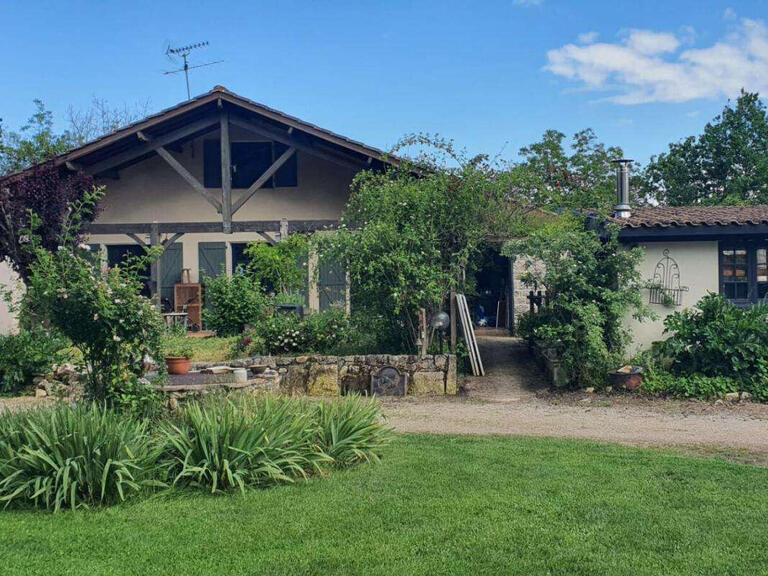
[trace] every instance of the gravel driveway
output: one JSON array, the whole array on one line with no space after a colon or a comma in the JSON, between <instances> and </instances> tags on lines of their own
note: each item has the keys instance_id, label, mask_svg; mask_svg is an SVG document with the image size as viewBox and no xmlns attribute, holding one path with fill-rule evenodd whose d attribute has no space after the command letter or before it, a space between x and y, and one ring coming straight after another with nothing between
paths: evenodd
<instances>
[{"instance_id":1,"label":"gravel driveway","mask_svg":"<svg viewBox=\"0 0 768 576\"><path fill-rule=\"evenodd\" d=\"M682 447L693 452L719 455L734 459L768 464L768 406L754 403L735 404L651 399L625 394L603 395L579 393L550 393L543 375L532 360L524 343L509 337L487 336L479 339L488 374L482 378L466 378L466 395L456 397L384 399L384 410L389 422L397 431L448 434L501 434L577 438L633 445Z\"/></svg>"}]
</instances>

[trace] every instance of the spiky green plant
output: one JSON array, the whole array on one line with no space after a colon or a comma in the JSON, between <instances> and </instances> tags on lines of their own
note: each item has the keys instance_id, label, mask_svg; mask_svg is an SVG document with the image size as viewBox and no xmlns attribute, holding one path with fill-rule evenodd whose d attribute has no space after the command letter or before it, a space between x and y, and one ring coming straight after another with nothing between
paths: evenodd
<instances>
[{"instance_id":1,"label":"spiky green plant","mask_svg":"<svg viewBox=\"0 0 768 576\"><path fill-rule=\"evenodd\" d=\"M202 402L191 402L184 407L172 422L163 427L166 444L164 459L168 468L169 478L174 485L190 486L218 492L236 489L243 491L249 486L265 486L294 481L321 469L322 463L330 460L314 443L315 434L310 411L302 408L298 401L292 399L258 398L244 398L231 399L215 397Z\"/></svg>"},{"instance_id":2,"label":"spiky green plant","mask_svg":"<svg viewBox=\"0 0 768 576\"><path fill-rule=\"evenodd\" d=\"M72 407L61 404L56 406L0 415L0 502L6 506L17 505L31 505L57 511L63 508L75 508L119 502L147 487L159 485L155 477L159 450L148 429L148 423L94 404Z\"/></svg>"},{"instance_id":3,"label":"spiky green plant","mask_svg":"<svg viewBox=\"0 0 768 576\"><path fill-rule=\"evenodd\" d=\"M363 461L378 461L380 449L390 440L391 431L382 425L379 404L374 400L367 401L358 396L346 396L346 397L324 403L317 403L315 411L315 418L318 428L318 442L323 451L332 458L336 467L347 467Z\"/></svg>"}]
</instances>

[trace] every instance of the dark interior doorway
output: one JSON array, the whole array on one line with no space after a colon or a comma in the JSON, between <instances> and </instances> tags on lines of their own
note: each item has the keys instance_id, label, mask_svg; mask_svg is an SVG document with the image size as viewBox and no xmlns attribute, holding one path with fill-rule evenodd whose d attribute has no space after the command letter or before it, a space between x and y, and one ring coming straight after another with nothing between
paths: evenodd
<instances>
[{"instance_id":1,"label":"dark interior doorway","mask_svg":"<svg viewBox=\"0 0 768 576\"><path fill-rule=\"evenodd\" d=\"M486 245L477 262L478 267L475 276L474 294L468 294L468 301L472 318L476 326L494 328L508 328L510 320L509 316L509 304L511 300L510 267L510 259L500 254L500 246Z\"/></svg>"}]
</instances>

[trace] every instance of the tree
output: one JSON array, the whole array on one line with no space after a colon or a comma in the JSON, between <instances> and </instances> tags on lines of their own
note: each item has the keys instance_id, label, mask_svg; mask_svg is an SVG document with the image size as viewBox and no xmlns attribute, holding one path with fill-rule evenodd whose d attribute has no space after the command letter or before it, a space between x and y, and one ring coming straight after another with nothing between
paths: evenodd
<instances>
[{"instance_id":1,"label":"tree","mask_svg":"<svg viewBox=\"0 0 768 576\"><path fill-rule=\"evenodd\" d=\"M45 108L41 100L35 98L34 103L36 110L19 132L0 130L0 177L29 167L47 160L65 152L73 147L73 143L68 134L55 134L53 127L53 114Z\"/></svg>"},{"instance_id":2,"label":"tree","mask_svg":"<svg viewBox=\"0 0 768 576\"><path fill-rule=\"evenodd\" d=\"M8 259L23 279L27 278L32 254L24 249L22 231L30 226L30 214L34 213L41 223L38 233L41 247L53 251L58 248L63 221L69 210L70 204L83 198L86 193L94 189L95 185L93 178L82 173L74 173L63 171L49 163L34 168L30 173L0 181L0 261ZM87 217L92 218L95 212L91 211Z\"/></svg>"},{"instance_id":3,"label":"tree","mask_svg":"<svg viewBox=\"0 0 768 576\"><path fill-rule=\"evenodd\" d=\"M132 106L125 105L121 107L111 105L104 99L94 97L89 108L82 110L78 110L71 106L67 110L68 127L65 133L73 147L79 146L122 128L148 115L149 101L138 103Z\"/></svg>"},{"instance_id":4,"label":"tree","mask_svg":"<svg viewBox=\"0 0 768 576\"><path fill-rule=\"evenodd\" d=\"M19 241L20 231L30 225L29 212L34 212L41 221L41 247L51 250L56 250L63 219L71 203L82 199L85 193L94 189L94 179L82 173L72 173L59 169L47 161L85 142L134 120L145 108L111 108L104 100L94 99L91 108L83 112L69 111L69 129L60 134L55 132L52 113L37 98L34 102L36 111L18 132L4 130L0 124L0 261L7 258L23 279L27 278L30 254L23 250ZM7 176L34 166L30 173Z\"/></svg>"},{"instance_id":5,"label":"tree","mask_svg":"<svg viewBox=\"0 0 768 576\"><path fill-rule=\"evenodd\" d=\"M441 153L446 153L458 167L447 168L422 157L417 165L408 161L383 172L365 171L357 175L338 232L328 235L318 235L320 257L345 264L351 280L352 308L358 316L381 319L385 324L381 332L392 339L386 344L390 351L414 351L419 336L418 311L424 309L429 317L442 307L451 291L462 288L465 276L471 274L473 261L485 239L494 234L509 233L527 211L527 207L517 201L517 192L510 186L509 173L495 169L482 155L468 160L456 153L449 143L422 136L406 138L403 143L435 146Z\"/></svg>"},{"instance_id":6,"label":"tree","mask_svg":"<svg viewBox=\"0 0 768 576\"><path fill-rule=\"evenodd\" d=\"M511 168L511 176L519 181L533 204L549 210L582 210L587 209L608 212L615 206L615 167L612 162L623 157L622 149L618 147L607 147L598 141L594 132L590 128L575 133L569 146L570 152L565 149L565 134L555 130L547 130L540 141L519 150L525 160Z\"/></svg>"},{"instance_id":7,"label":"tree","mask_svg":"<svg viewBox=\"0 0 768 576\"><path fill-rule=\"evenodd\" d=\"M701 204L707 205L730 204L753 204L768 203L768 116L765 106L757 93L742 92L736 102L726 104L721 114L706 125L701 135L688 137L679 142L670 144L668 152L653 157L643 174L644 187L647 194L662 203L674 206Z\"/></svg>"}]
</instances>

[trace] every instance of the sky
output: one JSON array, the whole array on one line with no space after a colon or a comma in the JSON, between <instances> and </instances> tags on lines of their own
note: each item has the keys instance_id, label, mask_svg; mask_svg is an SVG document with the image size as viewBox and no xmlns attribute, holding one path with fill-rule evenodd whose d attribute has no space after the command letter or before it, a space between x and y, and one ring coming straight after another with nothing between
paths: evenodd
<instances>
[{"instance_id":1,"label":"sky","mask_svg":"<svg viewBox=\"0 0 768 576\"><path fill-rule=\"evenodd\" d=\"M521 0L470 2L443 0L398 1L281 1L193 2L139 1L60 2L0 0L0 117L6 129L18 129L33 111L32 100L39 97L54 114L59 130L65 128L67 108L86 109L94 98L106 99L112 106L146 106L151 113L187 99L183 75L164 75L181 65L165 56L166 47L208 41L209 45L192 53L191 65L220 60L224 62L190 71L192 95L203 93L219 84L239 94L367 144L386 149L410 132L440 133L470 154L484 153L514 160L521 147L537 141L548 128L569 134L592 127L602 142L623 147L625 155L643 163L673 142L699 132L741 88L768 94L768 2L693 0L675 1Z\"/></svg>"}]
</instances>

